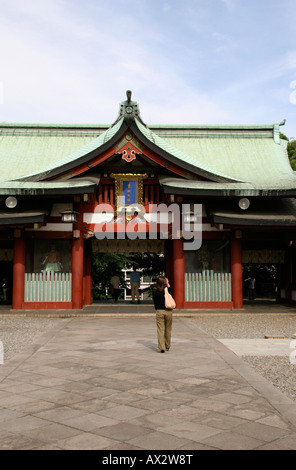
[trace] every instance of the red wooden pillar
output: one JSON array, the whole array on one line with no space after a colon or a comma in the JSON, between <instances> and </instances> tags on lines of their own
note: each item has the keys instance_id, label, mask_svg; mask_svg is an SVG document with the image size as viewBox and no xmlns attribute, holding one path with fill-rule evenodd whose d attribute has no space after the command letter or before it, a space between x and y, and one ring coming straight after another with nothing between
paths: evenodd
<instances>
[{"instance_id":1,"label":"red wooden pillar","mask_svg":"<svg viewBox=\"0 0 296 470\"><path fill-rule=\"evenodd\" d=\"M24 238L15 238L14 243L13 271L13 282L12 305L12 309L21 309L24 301L25 279L25 271L26 249L26 243Z\"/></svg>"},{"instance_id":2,"label":"red wooden pillar","mask_svg":"<svg viewBox=\"0 0 296 470\"><path fill-rule=\"evenodd\" d=\"M185 260L183 244L184 245L183 239L173 239L173 262L174 276L173 283L174 293L174 297L176 304L176 308L181 309L184 307L185 295Z\"/></svg>"},{"instance_id":3,"label":"red wooden pillar","mask_svg":"<svg viewBox=\"0 0 296 470\"><path fill-rule=\"evenodd\" d=\"M165 241L165 274L171 283L171 284L173 288L174 279L174 275L173 256L173 240L170 239Z\"/></svg>"},{"instance_id":4,"label":"red wooden pillar","mask_svg":"<svg viewBox=\"0 0 296 470\"><path fill-rule=\"evenodd\" d=\"M84 305L90 305L92 301L92 284L91 271L92 255L92 251L91 240L86 240L85 242L84 253L84 296L83 294L84 300Z\"/></svg>"},{"instance_id":5,"label":"red wooden pillar","mask_svg":"<svg viewBox=\"0 0 296 470\"><path fill-rule=\"evenodd\" d=\"M72 309L83 309L83 286L84 264L84 241L81 228L82 228L83 213L79 213L77 216L77 221L74 225L73 230L72 253Z\"/></svg>"},{"instance_id":6,"label":"red wooden pillar","mask_svg":"<svg viewBox=\"0 0 296 470\"><path fill-rule=\"evenodd\" d=\"M236 234L234 238L232 238L231 243L231 273L232 287L232 291L233 309L243 309L243 285L242 262L242 245L241 238L236 238L240 235Z\"/></svg>"}]
</instances>

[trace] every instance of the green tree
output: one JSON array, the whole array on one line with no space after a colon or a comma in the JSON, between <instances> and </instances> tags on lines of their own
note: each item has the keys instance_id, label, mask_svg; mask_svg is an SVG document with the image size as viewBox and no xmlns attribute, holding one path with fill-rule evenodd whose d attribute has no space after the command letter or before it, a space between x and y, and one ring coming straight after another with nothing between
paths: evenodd
<instances>
[{"instance_id":1,"label":"green tree","mask_svg":"<svg viewBox=\"0 0 296 470\"><path fill-rule=\"evenodd\" d=\"M293 137L289 140L285 135L281 133L280 135L281 139L288 141L287 148L288 155L292 169L295 171L296 171L296 141Z\"/></svg>"},{"instance_id":2,"label":"green tree","mask_svg":"<svg viewBox=\"0 0 296 470\"><path fill-rule=\"evenodd\" d=\"M101 300L106 299L106 294L110 281L111 276L117 273L121 280L121 284L124 288L124 280L123 269L130 269L134 266L142 270L144 276L155 277L163 273L164 271L164 257L156 253L93 253L92 264L93 296L94 300Z\"/></svg>"},{"instance_id":3,"label":"green tree","mask_svg":"<svg viewBox=\"0 0 296 470\"><path fill-rule=\"evenodd\" d=\"M288 153L291 165L294 171L296 171L296 139L292 140L288 143Z\"/></svg>"},{"instance_id":4,"label":"green tree","mask_svg":"<svg viewBox=\"0 0 296 470\"><path fill-rule=\"evenodd\" d=\"M131 266L133 259L133 255L125 253L93 253L92 262L93 296L94 300L106 299L106 291L110 283L110 279L113 275L118 274L123 285L124 279L122 274L122 270L127 266Z\"/></svg>"},{"instance_id":5,"label":"green tree","mask_svg":"<svg viewBox=\"0 0 296 470\"><path fill-rule=\"evenodd\" d=\"M163 274L165 270L164 261L164 257L159 255L158 253L139 253L134 255L133 265L142 270L144 276L151 277L156 277Z\"/></svg>"}]
</instances>

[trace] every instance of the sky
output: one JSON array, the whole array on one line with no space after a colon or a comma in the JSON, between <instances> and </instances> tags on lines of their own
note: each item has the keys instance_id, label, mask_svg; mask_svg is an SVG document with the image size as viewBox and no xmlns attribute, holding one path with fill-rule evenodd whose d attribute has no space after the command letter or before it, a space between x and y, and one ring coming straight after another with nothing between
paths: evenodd
<instances>
[{"instance_id":1,"label":"sky","mask_svg":"<svg viewBox=\"0 0 296 470\"><path fill-rule=\"evenodd\" d=\"M286 118L286 125L280 129L289 138L296 138L296 0L56 0L0 0L0 122L104 124L112 124L117 118L120 103L126 99L126 90L132 90L132 99L138 102L142 119L147 124L211 124L255 125L279 123Z\"/></svg>"}]
</instances>

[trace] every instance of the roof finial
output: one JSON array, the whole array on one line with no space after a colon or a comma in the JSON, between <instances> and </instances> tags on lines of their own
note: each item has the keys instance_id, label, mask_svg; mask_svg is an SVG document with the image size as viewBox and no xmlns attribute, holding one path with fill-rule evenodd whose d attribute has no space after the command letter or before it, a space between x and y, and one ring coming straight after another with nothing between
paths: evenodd
<instances>
[{"instance_id":1,"label":"roof finial","mask_svg":"<svg viewBox=\"0 0 296 470\"><path fill-rule=\"evenodd\" d=\"M113 125L117 123L119 119L124 118L125 122L130 126L135 119L139 120L143 125L145 125L140 116L140 112L138 104L136 101L132 101L131 96L132 98L132 91L130 90L126 90L126 95L127 99L124 101L120 103L119 114L117 118L117 119Z\"/></svg>"},{"instance_id":2,"label":"roof finial","mask_svg":"<svg viewBox=\"0 0 296 470\"><path fill-rule=\"evenodd\" d=\"M126 93L127 100L123 101L120 106L120 114L119 112L120 117L124 117L126 121L130 122L134 120L137 117L139 117L139 110L137 102L131 100L132 92L131 90L127 90Z\"/></svg>"},{"instance_id":3,"label":"roof finial","mask_svg":"<svg viewBox=\"0 0 296 470\"><path fill-rule=\"evenodd\" d=\"M131 101L132 91L131 90L127 90L126 93L128 103L132 102Z\"/></svg>"}]
</instances>

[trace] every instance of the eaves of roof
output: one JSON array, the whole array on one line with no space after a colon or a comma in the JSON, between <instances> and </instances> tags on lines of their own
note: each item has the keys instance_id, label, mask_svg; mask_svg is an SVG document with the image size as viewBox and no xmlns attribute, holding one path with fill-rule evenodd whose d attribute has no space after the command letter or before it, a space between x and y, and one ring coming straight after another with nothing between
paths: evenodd
<instances>
[{"instance_id":1,"label":"eaves of roof","mask_svg":"<svg viewBox=\"0 0 296 470\"><path fill-rule=\"evenodd\" d=\"M255 186L256 184L238 182L236 183L218 183L209 181L192 181L169 178L164 178L160 179L160 183L162 186L165 193L170 194L183 195L226 196L226 197L233 196L239 197L274 196L296 196L296 175L295 177L295 181L289 185L281 184L262 187L262 185Z\"/></svg>"},{"instance_id":2,"label":"eaves of roof","mask_svg":"<svg viewBox=\"0 0 296 470\"><path fill-rule=\"evenodd\" d=\"M213 223L226 225L251 226L283 226L296 227L296 202L295 198L284 197L282 198L277 198L272 204L268 201L263 199L253 199L248 210L242 210L234 203L224 202L221 198L217 204L210 203L206 204L206 210Z\"/></svg>"},{"instance_id":3,"label":"eaves of roof","mask_svg":"<svg viewBox=\"0 0 296 470\"><path fill-rule=\"evenodd\" d=\"M32 224L33 223L44 223L48 215L48 212L44 210L37 211L33 210L34 211L11 212L0 212L0 225Z\"/></svg>"},{"instance_id":4,"label":"eaves of roof","mask_svg":"<svg viewBox=\"0 0 296 470\"><path fill-rule=\"evenodd\" d=\"M98 183L85 180L70 180L72 181L61 182L57 181L49 182L32 182L14 181L0 182L0 193L2 196L17 195L27 195L31 196L44 195L58 195L83 194L92 193L96 188Z\"/></svg>"},{"instance_id":5,"label":"eaves of roof","mask_svg":"<svg viewBox=\"0 0 296 470\"><path fill-rule=\"evenodd\" d=\"M292 214L288 215L262 214L242 214L227 212L223 212L212 215L213 223L218 224L230 225L235 226L253 226L272 227L277 226L292 227L296 227L296 217Z\"/></svg>"}]
</instances>

